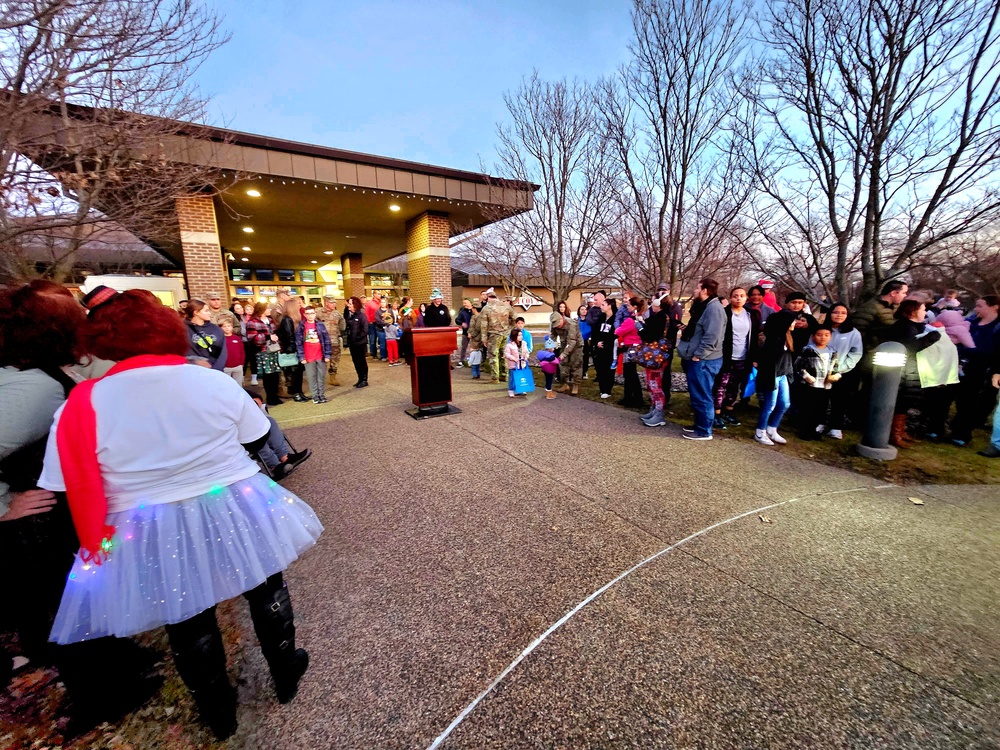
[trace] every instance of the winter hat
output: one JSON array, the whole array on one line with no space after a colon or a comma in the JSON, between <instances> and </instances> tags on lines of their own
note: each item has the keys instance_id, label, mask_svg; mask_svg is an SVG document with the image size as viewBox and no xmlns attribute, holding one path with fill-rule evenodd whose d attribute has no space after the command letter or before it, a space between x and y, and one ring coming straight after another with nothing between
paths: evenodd
<instances>
[{"instance_id":1,"label":"winter hat","mask_svg":"<svg viewBox=\"0 0 1000 750\"><path fill-rule=\"evenodd\" d=\"M90 312L100 305L110 300L118 294L116 290L104 285L99 285L85 295L80 303Z\"/></svg>"},{"instance_id":2,"label":"winter hat","mask_svg":"<svg viewBox=\"0 0 1000 750\"><path fill-rule=\"evenodd\" d=\"M797 301L799 300L806 301L806 296L803 292L795 291L788 294L785 299L785 302Z\"/></svg>"},{"instance_id":3,"label":"winter hat","mask_svg":"<svg viewBox=\"0 0 1000 750\"><path fill-rule=\"evenodd\" d=\"M430 297L431 301L438 299L443 299L443 294L438 288L433 288Z\"/></svg>"},{"instance_id":4,"label":"winter hat","mask_svg":"<svg viewBox=\"0 0 1000 750\"><path fill-rule=\"evenodd\" d=\"M546 336L544 343L544 348L547 350L554 350L556 347L556 341L550 337Z\"/></svg>"}]
</instances>

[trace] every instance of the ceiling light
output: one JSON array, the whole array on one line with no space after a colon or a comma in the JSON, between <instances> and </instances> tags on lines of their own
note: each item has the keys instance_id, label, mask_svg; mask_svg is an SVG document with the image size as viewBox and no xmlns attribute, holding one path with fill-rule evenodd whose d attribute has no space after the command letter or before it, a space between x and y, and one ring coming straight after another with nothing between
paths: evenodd
<instances>
[{"instance_id":1,"label":"ceiling light","mask_svg":"<svg viewBox=\"0 0 1000 750\"><path fill-rule=\"evenodd\" d=\"M244 262L248 261L248 258L244 257L240 259L242 260L240 261L244 261Z\"/></svg>"},{"instance_id":2,"label":"ceiling light","mask_svg":"<svg viewBox=\"0 0 1000 750\"><path fill-rule=\"evenodd\" d=\"M246 226L241 228L244 233L246 233L250 234L254 233L254 229L252 227Z\"/></svg>"},{"instance_id":3,"label":"ceiling light","mask_svg":"<svg viewBox=\"0 0 1000 750\"><path fill-rule=\"evenodd\" d=\"M399 205L393 204L392 203L389 207L390 211L397 212L401 210Z\"/></svg>"},{"instance_id":4,"label":"ceiling light","mask_svg":"<svg viewBox=\"0 0 1000 750\"><path fill-rule=\"evenodd\" d=\"M260 191L254 189L250 189L246 191L246 195L251 197L256 198L262 197Z\"/></svg>"},{"instance_id":5,"label":"ceiling light","mask_svg":"<svg viewBox=\"0 0 1000 750\"><path fill-rule=\"evenodd\" d=\"M324 251L324 255L333 255L335 251L329 250L328 251Z\"/></svg>"},{"instance_id":6,"label":"ceiling light","mask_svg":"<svg viewBox=\"0 0 1000 750\"><path fill-rule=\"evenodd\" d=\"M240 249L245 252L251 252L251 248L248 246L244 246Z\"/></svg>"},{"instance_id":7,"label":"ceiling light","mask_svg":"<svg viewBox=\"0 0 1000 750\"><path fill-rule=\"evenodd\" d=\"M345 238L349 239L353 239L357 237L356 235L345 235Z\"/></svg>"},{"instance_id":8,"label":"ceiling light","mask_svg":"<svg viewBox=\"0 0 1000 750\"><path fill-rule=\"evenodd\" d=\"M313 264L317 264L319 262L315 260L311 260L313 261L309 261Z\"/></svg>"}]
</instances>

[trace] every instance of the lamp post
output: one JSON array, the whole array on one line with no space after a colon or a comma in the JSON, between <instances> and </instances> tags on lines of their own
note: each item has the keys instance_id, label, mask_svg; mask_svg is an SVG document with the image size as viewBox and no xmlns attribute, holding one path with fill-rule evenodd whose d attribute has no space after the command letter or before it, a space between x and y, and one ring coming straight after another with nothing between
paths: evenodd
<instances>
[{"instance_id":1,"label":"lamp post","mask_svg":"<svg viewBox=\"0 0 1000 750\"><path fill-rule=\"evenodd\" d=\"M857 447L858 453L865 457L883 461L896 459L898 450L889 444L889 439L899 385L907 356L906 349L903 344L896 342L887 342L880 345L874 353L873 364L872 384L867 424L861 442Z\"/></svg>"}]
</instances>

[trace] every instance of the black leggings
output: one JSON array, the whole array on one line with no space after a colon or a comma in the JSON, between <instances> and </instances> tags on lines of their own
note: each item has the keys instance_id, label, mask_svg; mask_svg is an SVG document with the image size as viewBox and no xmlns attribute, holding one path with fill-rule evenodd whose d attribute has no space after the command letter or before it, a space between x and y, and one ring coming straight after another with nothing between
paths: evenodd
<instances>
[{"instance_id":1,"label":"black leggings","mask_svg":"<svg viewBox=\"0 0 1000 750\"><path fill-rule=\"evenodd\" d=\"M354 366L356 370L359 381L367 381L368 377L367 344L352 344L349 348Z\"/></svg>"},{"instance_id":2,"label":"black leggings","mask_svg":"<svg viewBox=\"0 0 1000 750\"><path fill-rule=\"evenodd\" d=\"M613 361L610 357L597 355L601 350L595 350L594 365L597 375L599 389L602 394L610 394L614 386L615 372L612 366Z\"/></svg>"}]
</instances>

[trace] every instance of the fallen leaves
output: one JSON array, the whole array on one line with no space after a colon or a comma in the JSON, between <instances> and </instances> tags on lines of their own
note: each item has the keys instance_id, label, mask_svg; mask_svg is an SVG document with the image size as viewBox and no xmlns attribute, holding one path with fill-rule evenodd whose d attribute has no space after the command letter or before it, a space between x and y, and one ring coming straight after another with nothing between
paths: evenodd
<instances>
[{"instance_id":1,"label":"fallen leaves","mask_svg":"<svg viewBox=\"0 0 1000 750\"><path fill-rule=\"evenodd\" d=\"M758 517L761 522L767 524L772 524L773 522L768 516L764 515L761 515Z\"/></svg>"},{"instance_id":2,"label":"fallen leaves","mask_svg":"<svg viewBox=\"0 0 1000 750\"><path fill-rule=\"evenodd\" d=\"M911 497L913 496L907 498L912 504L920 506L925 505L925 502L921 499L917 497Z\"/></svg>"}]
</instances>

